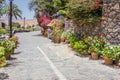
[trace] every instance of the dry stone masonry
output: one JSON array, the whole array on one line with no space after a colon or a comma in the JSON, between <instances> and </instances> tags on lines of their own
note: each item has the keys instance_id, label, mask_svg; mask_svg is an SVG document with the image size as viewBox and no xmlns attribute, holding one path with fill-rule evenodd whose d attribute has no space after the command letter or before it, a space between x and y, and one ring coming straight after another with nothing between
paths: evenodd
<instances>
[{"instance_id":1,"label":"dry stone masonry","mask_svg":"<svg viewBox=\"0 0 120 80\"><path fill-rule=\"evenodd\" d=\"M103 18L106 20L102 23L103 28L103 32L104 32L109 43L113 45L120 45L120 0L103 0L104 4L103 14Z\"/></svg>"}]
</instances>

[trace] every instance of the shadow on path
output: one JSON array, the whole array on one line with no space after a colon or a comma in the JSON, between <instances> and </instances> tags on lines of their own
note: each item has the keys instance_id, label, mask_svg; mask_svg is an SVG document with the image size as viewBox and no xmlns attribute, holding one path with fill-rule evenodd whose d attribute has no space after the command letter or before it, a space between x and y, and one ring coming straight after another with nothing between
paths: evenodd
<instances>
[{"instance_id":1,"label":"shadow on path","mask_svg":"<svg viewBox=\"0 0 120 80\"><path fill-rule=\"evenodd\" d=\"M18 51L20 52L16 52L13 54L11 55L16 55L22 53L22 51Z\"/></svg>"},{"instance_id":2,"label":"shadow on path","mask_svg":"<svg viewBox=\"0 0 120 80\"><path fill-rule=\"evenodd\" d=\"M19 62L21 61L17 62L8 62L6 66L4 67L9 67L14 66L15 66L15 67L19 64L24 62Z\"/></svg>"},{"instance_id":3,"label":"shadow on path","mask_svg":"<svg viewBox=\"0 0 120 80\"><path fill-rule=\"evenodd\" d=\"M44 36L41 34L34 34L36 35L31 35L34 36Z\"/></svg>"},{"instance_id":4,"label":"shadow on path","mask_svg":"<svg viewBox=\"0 0 120 80\"><path fill-rule=\"evenodd\" d=\"M0 80L4 80L9 78L9 75L6 73L0 73Z\"/></svg>"}]
</instances>

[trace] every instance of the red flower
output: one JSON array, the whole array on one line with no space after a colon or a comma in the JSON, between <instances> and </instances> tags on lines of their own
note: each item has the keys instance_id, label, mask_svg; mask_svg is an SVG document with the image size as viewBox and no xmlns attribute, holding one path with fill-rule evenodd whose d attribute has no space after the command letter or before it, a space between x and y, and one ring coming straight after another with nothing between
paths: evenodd
<instances>
[{"instance_id":1,"label":"red flower","mask_svg":"<svg viewBox=\"0 0 120 80\"><path fill-rule=\"evenodd\" d=\"M104 7L104 4L102 4L102 7Z\"/></svg>"},{"instance_id":2,"label":"red flower","mask_svg":"<svg viewBox=\"0 0 120 80\"><path fill-rule=\"evenodd\" d=\"M104 34L100 34L100 37L104 37L105 35Z\"/></svg>"},{"instance_id":3,"label":"red flower","mask_svg":"<svg viewBox=\"0 0 120 80\"><path fill-rule=\"evenodd\" d=\"M96 9L97 7L95 4L94 8Z\"/></svg>"},{"instance_id":4,"label":"red flower","mask_svg":"<svg viewBox=\"0 0 120 80\"><path fill-rule=\"evenodd\" d=\"M96 9L100 4L100 1L97 1L95 4L94 8Z\"/></svg>"},{"instance_id":5,"label":"red flower","mask_svg":"<svg viewBox=\"0 0 120 80\"><path fill-rule=\"evenodd\" d=\"M105 41L103 40L99 40L101 43Z\"/></svg>"},{"instance_id":6,"label":"red flower","mask_svg":"<svg viewBox=\"0 0 120 80\"><path fill-rule=\"evenodd\" d=\"M84 5L84 2L81 2L82 5Z\"/></svg>"},{"instance_id":7,"label":"red flower","mask_svg":"<svg viewBox=\"0 0 120 80\"><path fill-rule=\"evenodd\" d=\"M96 4L96 6L99 6L100 5L100 1L97 1Z\"/></svg>"}]
</instances>

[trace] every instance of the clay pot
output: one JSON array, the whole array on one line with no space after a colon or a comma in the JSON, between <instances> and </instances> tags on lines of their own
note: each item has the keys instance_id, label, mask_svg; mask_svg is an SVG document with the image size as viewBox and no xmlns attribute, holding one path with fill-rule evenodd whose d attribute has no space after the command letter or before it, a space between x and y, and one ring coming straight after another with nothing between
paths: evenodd
<instances>
[{"instance_id":1,"label":"clay pot","mask_svg":"<svg viewBox=\"0 0 120 80\"><path fill-rule=\"evenodd\" d=\"M65 42L65 39L63 38L62 37L61 42Z\"/></svg>"},{"instance_id":2,"label":"clay pot","mask_svg":"<svg viewBox=\"0 0 120 80\"><path fill-rule=\"evenodd\" d=\"M113 64L113 60L105 56L104 57L105 64L109 65Z\"/></svg>"},{"instance_id":3,"label":"clay pot","mask_svg":"<svg viewBox=\"0 0 120 80\"><path fill-rule=\"evenodd\" d=\"M94 53L91 54L92 58L92 59L97 60L99 57L99 55Z\"/></svg>"}]
</instances>

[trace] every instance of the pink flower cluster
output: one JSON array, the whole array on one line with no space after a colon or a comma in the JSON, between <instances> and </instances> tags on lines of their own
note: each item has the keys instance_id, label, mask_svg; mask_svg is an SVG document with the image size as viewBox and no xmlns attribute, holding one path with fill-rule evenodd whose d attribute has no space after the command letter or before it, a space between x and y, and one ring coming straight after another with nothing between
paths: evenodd
<instances>
[{"instance_id":1,"label":"pink flower cluster","mask_svg":"<svg viewBox=\"0 0 120 80\"><path fill-rule=\"evenodd\" d=\"M51 18L46 17L45 13L44 15L41 15L39 19L40 24L43 29L47 29L48 28L47 25L51 22Z\"/></svg>"}]
</instances>

